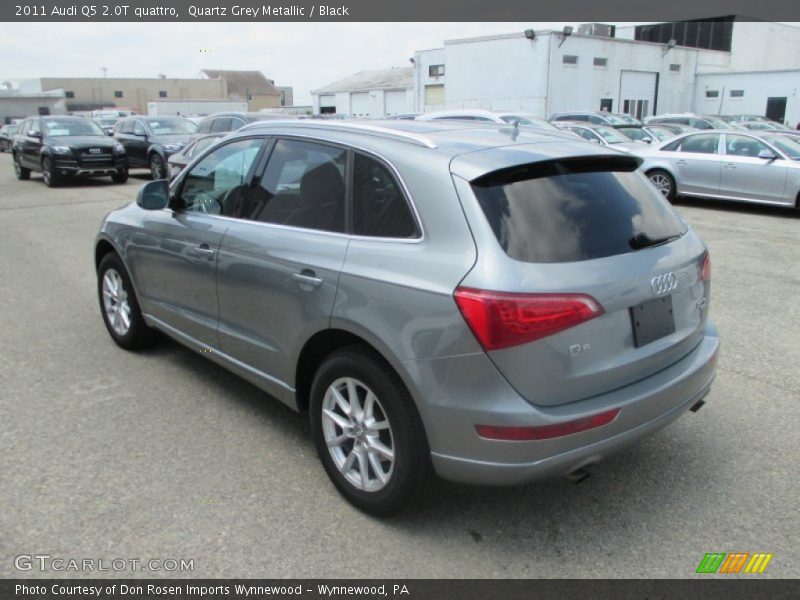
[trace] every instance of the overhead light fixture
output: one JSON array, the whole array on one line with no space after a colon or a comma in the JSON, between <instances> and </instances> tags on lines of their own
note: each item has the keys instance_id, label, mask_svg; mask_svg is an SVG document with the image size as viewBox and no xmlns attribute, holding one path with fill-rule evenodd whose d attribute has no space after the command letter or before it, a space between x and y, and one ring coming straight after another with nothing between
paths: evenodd
<instances>
[{"instance_id":1,"label":"overhead light fixture","mask_svg":"<svg viewBox=\"0 0 800 600\"><path fill-rule=\"evenodd\" d=\"M536 36L535 31L532 29L528 29L524 31L525 38L529 40L535 40Z\"/></svg>"},{"instance_id":2,"label":"overhead light fixture","mask_svg":"<svg viewBox=\"0 0 800 600\"><path fill-rule=\"evenodd\" d=\"M568 37L572 35L573 31L573 27L571 26L564 26L564 27L560 36L560 41L557 47L561 47Z\"/></svg>"},{"instance_id":3,"label":"overhead light fixture","mask_svg":"<svg viewBox=\"0 0 800 600\"><path fill-rule=\"evenodd\" d=\"M677 46L677 41L674 39L670 39L666 45L662 53L662 56L665 56L670 50L676 46Z\"/></svg>"}]
</instances>

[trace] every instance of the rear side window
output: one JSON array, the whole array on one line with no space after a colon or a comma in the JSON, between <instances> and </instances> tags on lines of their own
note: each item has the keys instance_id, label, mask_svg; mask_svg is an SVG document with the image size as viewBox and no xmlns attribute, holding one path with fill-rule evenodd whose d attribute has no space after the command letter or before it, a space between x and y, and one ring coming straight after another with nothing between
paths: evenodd
<instances>
[{"instance_id":1,"label":"rear side window","mask_svg":"<svg viewBox=\"0 0 800 600\"><path fill-rule=\"evenodd\" d=\"M705 154L717 154L718 150L720 134L700 134L685 137L680 140L676 147L677 151L690 153Z\"/></svg>"},{"instance_id":2,"label":"rear side window","mask_svg":"<svg viewBox=\"0 0 800 600\"><path fill-rule=\"evenodd\" d=\"M635 171L637 163L631 160L574 160L558 162L539 163L496 172L482 177L472 183L473 190L495 237L508 256L516 260L533 263L555 263L587 260L628 253L646 246L671 240L683 234L686 228L671 207L642 175Z\"/></svg>"},{"instance_id":3,"label":"rear side window","mask_svg":"<svg viewBox=\"0 0 800 600\"><path fill-rule=\"evenodd\" d=\"M210 130L211 133L221 133L228 132L232 130L232 119L228 117L222 117L214 120Z\"/></svg>"},{"instance_id":4,"label":"rear side window","mask_svg":"<svg viewBox=\"0 0 800 600\"><path fill-rule=\"evenodd\" d=\"M347 152L341 148L315 143L292 140L279 140L274 147L259 187L254 192L249 219L303 228L337 232L345 232L345 172Z\"/></svg>"},{"instance_id":5,"label":"rear side window","mask_svg":"<svg viewBox=\"0 0 800 600\"><path fill-rule=\"evenodd\" d=\"M198 127L197 134L206 134L210 133L211 125L213 121L212 119L208 119L201 122Z\"/></svg>"},{"instance_id":6,"label":"rear side window","mask_svg":"<svg viewBox=\"0 0 800 600\"><path fill-rule=\"evenodd\" d=\"M414 238L420 235L409 207L395 179L384 165L373 159L360 154L355 154L354 159L353 188L353 232L357 235L396 238Z\"/></svg>"}]
</instances>

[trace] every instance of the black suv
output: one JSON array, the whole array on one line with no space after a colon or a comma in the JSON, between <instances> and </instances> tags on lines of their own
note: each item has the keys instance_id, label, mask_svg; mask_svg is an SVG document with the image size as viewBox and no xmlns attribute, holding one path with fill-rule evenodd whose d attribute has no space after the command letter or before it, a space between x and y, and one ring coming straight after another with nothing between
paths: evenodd
<instances>
[{"instance_id":1,"label":"black suv","mask_svg":"<svg viewBox=\"0 0 800 600\"><path fill-rule=\"evenodd\" d=\"M210 115L206 117L198 123L197 134L202 134L225 133L235 131L241 127L252 122L277 119L291 119L296 118L290 115L278 113L256 113L234 112L223 112Z\"/></svg>"},{"instance_id":2,"label":"black suv","mask_svg":"<svg viewBox=\"0 0 800 600\"><path fill-rule=\"evenodd\" d=\"M182 150L196 132L196 126L191 121L178 117L137 116L121 119L115 126L113 136L125 149L128 155L131 167L145 167L150 169L153 179L167 179L167 161L171 155Z\"/></svg>"},{"instance_id":3,"label":"black suv","mask_svg":"<svg viewBox=\"0 0 800 600\"><path fill-rule=\"evenodd\" d=\"M82 117L59 116L28 117L20 126L18 133L14 136L11 148L16 176L21 180L28 180L32 171L41 171L44 183L50 187L58 186L67 178L78 175L93 176L103 176L110 175L115 183L125 183L128 178L128 162L125 149L113 139L109 139L95 123Z\"/></svg>"}]
</instances>

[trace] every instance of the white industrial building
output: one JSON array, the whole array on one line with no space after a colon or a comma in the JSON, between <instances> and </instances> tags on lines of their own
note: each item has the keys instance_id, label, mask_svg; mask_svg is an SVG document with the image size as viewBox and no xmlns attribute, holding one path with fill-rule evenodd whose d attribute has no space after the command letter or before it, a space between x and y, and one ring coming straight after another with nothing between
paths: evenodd
<instances>
[{"instance_id":1,"label":"white industrial building","mask_svg":"<svg viewBox=\"0 0 800 600\"><path fill-rule=\"evenodd\" d=\"M768 22L739 21L732 17L621 28L600 24L583 25L576 31L520 31L508 34L446 41L444 47L416 52L414 56L414 110L418 112L463 108L524 111L543 117L568 110L604 110L629 113L640 118L654 114L694 111L701 113L728 114L744 112L744 102L714 106L704 101L706 85L711 81L700 77L714 77L713 86L732 88L725 78L748 73L754 86L759 78L766 84L775 70L800 68L800 28ZM792 120L794 113L794 89L800 82L787 75L770 94L787 98L785 114L773 112L775 120ZM752 113L766 114L766 96L757 108L754 92Z\"/></svg>"},{"instance_id":2,"label":"white industrial building","mask_svg":"<svg viewBox=\"0 0 800 600\"><path fill-rule=\"evenodd\" d=\"M311 91L313 114L341 115L364 118L378 118L411 111L413 107L413 86L412 81L413 69L408 67L363 71L318 89Z\"/></svg>"}]
</instances>

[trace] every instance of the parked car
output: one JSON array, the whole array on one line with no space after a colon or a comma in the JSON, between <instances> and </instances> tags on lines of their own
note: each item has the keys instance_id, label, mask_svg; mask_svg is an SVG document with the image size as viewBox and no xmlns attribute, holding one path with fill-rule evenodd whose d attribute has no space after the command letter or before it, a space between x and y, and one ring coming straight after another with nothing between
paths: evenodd
<instances>
[{"instance_id":1,"label":"parked car","mask_svg":"<svg viewBox=\"0 0 800 600\"><path fill-rule=\"evenodd\" d=\"M642 126L625 126L616 128L616 131L621 133L635 142L646 143L651 143L656 138L645 130Z\"/></svg>"},{"instance_id":2,"label":"parked car","mask_svg":"<svg viewBox=\"0 0 800 600\"><path fill-rule=\"evenodd\" d=\"M10 151L11 147L12 137L17 133L19 126L14 124L7 124L0 127L0 152Z\"/></svg>"},{"instance_id":3,"label":"parked car","mask_svg":"<svg viewBox=\"0 0 800 600\"><path fill-rule=\"evenodd\" d=\"M646 118L645 123L649 125L675 124L687 126L700 130L715 129L731 129L733 126L717 116L709 116L697 115L690 113L682 114L664 114Z\"/></svg>"},{"instance_id":4,"label":"parked car","mask_svg":"<svg viewBox=\"0 0 800 600\"><path fill-rule=\"evenodd\" d=\"M168 160L169 173L170 179L174 178L194 157L198 156L207 148L226 135L225 133L214 133L216 134L203 135L196 138L180 151L170 156Z\"/></svg>"},{"instance_id":5,"label":"parked car","mask_svg":"<svg viewBox=\"0 0 800 600\"><path fill-rule=\"evenodd\" d=\"M563 121L557 121L559 129L571 132L579 136L589 142L605 146L609 146L622 151L628 151L638 145L635 141L620 130L604 125L591 125L587 123L582 123Z\"/></svg>"},{"instance_id":6,"label":"parked car","mask_svg":"<svg viewBox=\"0 0 800 600\"><path fill-rule=\"evenodd\" d=\"M800 145L790 139L775 133L756 134L733 130L716 130L685 134L652 149L645 147L635 153L644 159L641 169L665 197L672 201L678 195L713 198L800 207Z\"/></svg>"},{"instance_id":7,"label":"parked car","mask_svg":"<svg viewBox=\"0 0 800 600\"><path fill-rule=\"evenodd\" d=\"M526 113L482 110L478 109L461 109L433 112L418 116L415 120L426 121L443 121L451 120L472 121L503 124L517 124L556 132L557 128L546 120Z\"/></svg>"},{"instance_id":8,"label":"parked car","mask_svg":"<svg viewBox=\"0 0 800 600\"><path fill-rule=\"evenodd\" d=\"M95 123L82 117L64 116L38 116L28 118L21 124L18 133L13 137L12 150L13 160L16 177L21 180L28 180L32 171L41 172L44 183L49 187L55 187L76 176L110 176L115 183L125 183L128 178L128 159L123 146L107 136Z\"/></svg>"},{"instance_id":9,"label":"parked car","mask_svg":"<svg viewBox=\"0 0 800 600\"><path fill-rule=\"evenodd\" d=\"M196 131L196 126L188 120L178 117L136 116L122 119L115 125L114 134L115 139L124 147L128 155L131 167L142 167L149 168L153 179L164 179L168 177L167 162L171 155L181 150L192 138Z\"/></svg>"},{"instance_id":10,"label":"parked car","mask_svg":"<svg viewBox=\"0 0 800 600\"><path fill-rule=\"evenodd\" d=\"M667 127L660 125L649 125L642 127L644 131L653 138L653 142L656 143L666 141L675 137L678 135L679 131L674 131L672 127ZM687 130L691 130L691 128L687 128Z\"/></svg>"},{"instance_id":11,"label":"parked car","mask_svg":"<svg viewBox=\"0 0 800 600\"><path fill-rule=\"evenodd\" d=\"M762 120L764 121L741 121L740 125L746 129L754 131L796 131L789 128L788 126L772 121Z\"/></svg>"},{"instance_id":12,"label":"parked car","mask_svg":"<svg viewBox=\"0 0 800 600\"><path fill-rule=\"evenodd\" d=\"M688 125L684 125L675 123L660 122L648 125L644 127L658 127L658 128L670 131L673 135L673 137L684 133L690 133L688 132L698 131L697 129Z\"/></svg>"},{"instance_id":13,"label":"parked car","mask_svg":"<svg viewBox=\"0 0 800 600\"><path fill-rule=\"evenodd\" d=\"M94 122L109 136L113 136L116 123L120 120L120 117L110 116L106 116L102 117L98 117L94 118Z\"/></svg>"},{"instance_id":14,"label":"parked car","mask_svg":"<svg viewBox=\"0 0 800 600\"><path fill-rule=\"evenodd\" d=\"M385 117L390 120L414 120L422 114L420 113L397 113Z\"/></svg>"},{"instance_id":15,"label":"parked car","mask_svg":"<svg viewBox=\"0 0 800 600\"><path fill-rule=\"evenodd\" d=\"M201 120L198 124L196 133L200 135L212 133L227 133L236 130L249 123L260 121L275 119L290 119L295 118L291 115L280 113L255 113L233 112L223 112L210 115Z\"/></svg>"},{"instance_id":16,"label":"parked car","mask_svg":"<svg viewBox=\"0 0 800 600\"><path fill-rule=\"evenodd\" d=\"M304 120L293 123L254 123L225 138L171 182L147 182L134 202L106 215L96 240L95 259L100 310L110 336L120 347L135 351L153 343L159 330L252 382L289 406L307 414L320 460L336 488L359 509L378 515L393 514L424 496L435 474L454 481L499 485L517 484L552 476L585 477L589 465L700 407L714 377L719 335L708 317L710 265L705 244L637 169L640 159L580 141L526 131L414 121L344 122ZM319 499L297 498L316 507Z\"/></svg>"},{"instance_id":17,"label":"parked car","mask_svg":"<svg viewBox=\"0 0 800 600\"><path fill-rule=\"evenodd\" d=\"M747 114L741 114L739 115L721 115L718 117L729 123L742 123L742 124L750 122L772 122L764 116L759 115Z\"/></svg>"},{"instance_id":18,"label":"parked car","mask_svg":"<svg viewBox=\"0 0 800 600\"><path fill-rule=\"evenodd\" d=\"M600 111L571 111L567 112L554 113L549 120L554 123L564 121L612 127L623 127L633 125L641 125L640 121L628 115L621 115Z\"/></svg>"}]
</instances>

